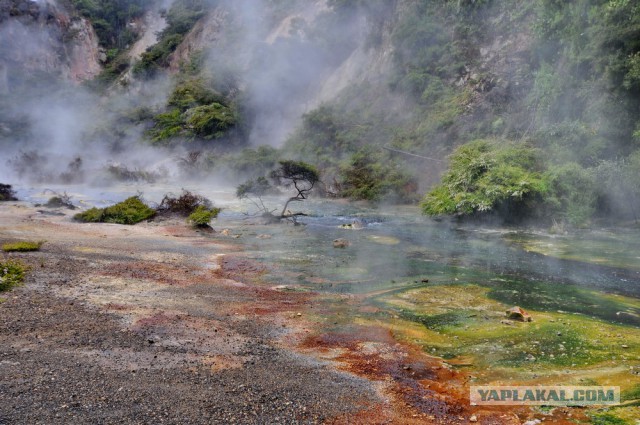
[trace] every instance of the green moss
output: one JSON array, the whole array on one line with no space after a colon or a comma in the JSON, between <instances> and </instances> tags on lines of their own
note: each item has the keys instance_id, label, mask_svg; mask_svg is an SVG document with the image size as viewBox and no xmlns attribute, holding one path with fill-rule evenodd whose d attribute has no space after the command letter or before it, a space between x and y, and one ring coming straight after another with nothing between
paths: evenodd
<instances>
[{"instance_id":1,"label":"green moss","mask_svg":"<svg viewBox=\"0 0 640 425\"><path fill-rule=\"evenodd\" d=\"M640 400L640 384L637 385L622 392L621 397L621 401L638 400Z\"/></svg>"},{"instance_id":2,"label":"green moss","mask_svg":"<svg viewBox=\"0 0 640 425\"><path fill-rule=\"evenodd\" d=\"M503 371L512 379L532 379L527 374L533 370L540 377L554 375L559 368L573 370L581 379L580 383L604 384L615 381L616 377L605 378L597 371L609 367L617 368L624 362L623 369L640 359L635 348L640 341L640 335L635 327L611 324L591 317L564 312L546 312L529 309L534 322L521 322L506 320L505 310L514 305L500 303L488 298L492 290L476 285L430 285L385 295L380 298L388 307L392 307L399 319L388 324L399 335L404 334L413 342L420 344L428 351L462 364L473 364L477 370L487 370L487 376L491 379ZM634 397L638 391L632 385L638 385L638 380L628 381L628 397ZM600 364L600 369L592 367Z\"/></svg>"},{"instance_id":3,"label":"green moss","mask_svg":"<svg viewBox=\"0 0 640 425\"><path fill-rule=\"evenodd\" d=\"M28 267L19 261L13 260L8 260L6 261L0 261L0 291L5 291L21 284L24 280Z\"/></svg>"},{"instance_id":4,"label":"green moss","mask_svg":"<svg viewBox=\"0 0 640 425\"><path fill-rule=\"evenodd\" d=\"M628 425L630 423L623 419L619 418L614 415L610 413L598 413L591 416L591 423L594 425Z\"/></svg>"},{"instance_id":5,"label":"green moss","mask_svg":"<svg viewBox=\"0 0 640 425\"><path fill-rule=\"evenodd\" d=\"M202 205L200 205L188 216L187 221L195 227L207 227L212 219L216 218L221 210L218 208L208 208Z\"/></svg>"},{"instance_id":6,"label":"green moss","mask_svg":"<svg viewBox=\"0 0 640 425\"><path fill-rule=\"evenodd\" d=\"M425 315L403 310L400 315L403 318L412 321L420 323L425 326L430 330L441 331L451 327L460 327L464 320L464 313L458 312L450 312L432 315Z\"/></svg>"},{"instance_id":7,"label":"green moss","mask_svg":"<svg viewBox=\"0 0 640 425\"><path fill-rule=\"evenodd\" d=\"M153 217L157 212L142 202L139 197L135 196L129 198L124 201L112 206L100 209L96 208L92 208L86 211L79 213L74 216L75 219L82 222L101 222L131 225Z\"/></svg>"},{"instance_id":8,"label":"green moss","mask_svg":"<svg viewBox=\"0 0 640 425\"><path fill-rule=\"evenodd\" d=\"M30 242L26 241L25 242L7 243L2 245L2 250L5 252L23 252L38 251L41 247L45 241Z\"/></svg>"}]
</instances>

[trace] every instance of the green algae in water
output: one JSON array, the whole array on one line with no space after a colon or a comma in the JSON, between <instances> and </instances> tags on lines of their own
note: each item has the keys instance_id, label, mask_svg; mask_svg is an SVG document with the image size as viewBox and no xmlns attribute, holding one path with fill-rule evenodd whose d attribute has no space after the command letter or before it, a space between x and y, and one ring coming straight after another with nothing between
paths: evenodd
<instances>
[{"instance_id":1,"label":"green algae in water","mask_svg":"<svg viewBox=\"0 0 640 425\"><path fill-rule=\"evenodd\" d=\"M621 360L634 361L640 360L640 330L632 327L607 323L597 319L575 314L529 310L535 319L531 324L505 320L505 311L511 305L498 302L488 297L492 290L477 285L459 284L427 287L384 295L377 300L398 312L400 319L423 325L423 336L418 338L415 330L406 329L415 341L419 340L430 353L435 349L438 356L449 359L473 357L475 366L488 370L502 369L513 370L512 376L518 376L522 370L533 370L539 373L551 373L559 369L579 369L591 367L595 365L618 364ZM402 324L397 324L393 329L402 334Z\"/></svg>"},{"instance_id":2,"label":"green algae in water","mask_svg":"<svg viewBox=\"0 0 640 425\"><path fill-rule=\"evenodd\" d=\"M602 265L611 267L640 270L640 235L636 230L626 229L619 232L599 232L579 233L574 235L556 236L538 235L517 233L508 235L505 239L527 251L563 259Z\"/></svg>"},{"instance_id":3,"label":"green algae in water","mask_svg":"<svg viewBox=\"0 0 640 425\"><path fill-rule=\"evenodd\" d=\"M504 278L497 282L493 281L489 284L492 288L488 295L491 298L506 304L518 305L523 308L544 311L564 311L583 314L616 323L622 323L636 326L640 326L640 302L634 299L623 297L616 299L596 291L588 290L570 284L552 283Z\"/></svg>"},{"instance_id":4,"label":"green algae in water","mask_svg":"<svg viewBox=\"0 0 640 425\"><path fill-rule=\"evenodd\" d=\"M608 413L599 413L591 415L591 423L594 425L627 425L631 424L631 423L612 414Z\"/></svg>"},{"instance_id":5,"label":"green algae in water","mask_svg":"<svg viewBox=\"0 0 640 425\"><path fill-rule=\"evenodd\" d=\"M453 312L431 315L424 315L406 311L402 311L399 316L405 319L419 323L432 330L441 331L451 327L460 327L464 322L464 313L457 312Z\"/></svg>"}]
</instances>

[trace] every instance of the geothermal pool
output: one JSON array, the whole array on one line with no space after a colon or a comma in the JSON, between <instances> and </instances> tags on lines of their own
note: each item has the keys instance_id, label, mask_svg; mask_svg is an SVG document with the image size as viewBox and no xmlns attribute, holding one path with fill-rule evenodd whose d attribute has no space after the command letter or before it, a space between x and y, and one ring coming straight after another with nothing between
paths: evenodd
<instances>
[{"instance_id":1,"label":"geothermal pool","mask_svg":"<svg viewBox=\"0 0 640 425\"><path fill-rule=\"evenodd\" d=\"M410 343L448 363L451 367L469 372L472 383L520 383L559 385L620 385L623 398L629 404L616 409L621 417L637 418L638 408L633 403L640 395L640 231L636 229L611 229L581 230L565 234L551 234L538 229L473 227L449 221L437 221L421 216L417 207L385 207L377 209L342 202L310 200L294 206L310 215L299 219L302 225L260 223L259 217L247 213L252 205L238 202L228 189L188 188L203 194L225 209L212 224L217 232L201 236L212 240L234 238L240 248L234 255L264 266L250 283L278 288L282 291L308 291L322 294L323 307L309 312L312 318L329 332L346 331L355 324L387 328L398 341ZM76 203L89 206L118 201L136 192L131 185L114 190L67 188ZM530 312L534 320L528 323L506 320L505 311L516 305ZM145 200L158 202L170 187L145 187ZM18 194L35 202L51 195L33 187ZM334 248L335 238L349 241L346 248ZM267 199L267 205L280 206L278 199ZM351 228L354 222L362 223L362 228Z\"/></svg>"}]
</instances>

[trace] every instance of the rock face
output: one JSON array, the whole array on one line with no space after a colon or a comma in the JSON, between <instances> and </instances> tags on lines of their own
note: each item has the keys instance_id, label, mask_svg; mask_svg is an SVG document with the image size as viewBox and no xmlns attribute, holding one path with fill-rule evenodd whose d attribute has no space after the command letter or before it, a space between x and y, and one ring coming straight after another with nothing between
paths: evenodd
<instances>
[{"instance_id":1,"label":"rock face","mask_svg":"<svg viewBox=\"0 0 640 425\"><path fill-rule=\"evenodd\" d=\"M86 19L72 16L69 12L52 0L38 2L21 0L0 1L0 74L0 92L7 93L15 85L25 81L60 77L77 82L93 78L101 71L100 56L97 37L91 25Z\"/></svg>"}]
</instances>

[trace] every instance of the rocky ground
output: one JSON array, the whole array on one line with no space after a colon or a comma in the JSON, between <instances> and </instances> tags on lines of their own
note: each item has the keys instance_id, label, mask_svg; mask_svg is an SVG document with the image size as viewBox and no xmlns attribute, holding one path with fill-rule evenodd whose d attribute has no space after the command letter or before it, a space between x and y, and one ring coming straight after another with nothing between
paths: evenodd
<instances>
[{"instance_id":1,"label":"rocky ground","mask_svg":"<svg viewBox=\"0 0 640 425\"><path fill-rule=\"evenodd\" d=\"M7 202L0 204L0 243L21 240L47 240L39 252L0 255L20 259L32 267L25 285L1 295L0 310L0 424L102 424L165 423L178 424L403 423L523 423L522 411L472 410L467 401L466 378L412 348L397 343L390 334L379 329L351 327L351 332L329 332L307 318L307 313L322 314L318 294L290 291L254 283L260 274L260 266L241 260L242 242L231 237L203 235L188 228L182 221L147 222L134 226L74 223L66 210L62 216L43 212L25 203Z\"/></svg>"}]
</instances>

